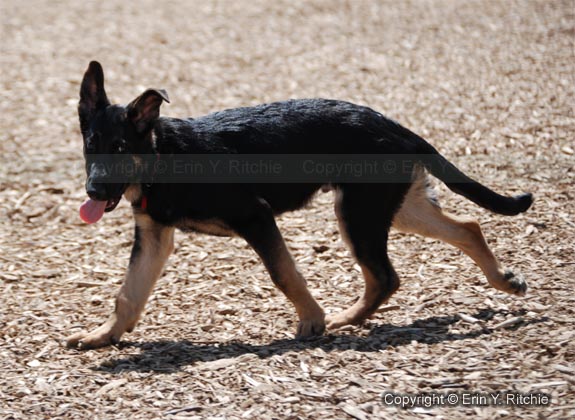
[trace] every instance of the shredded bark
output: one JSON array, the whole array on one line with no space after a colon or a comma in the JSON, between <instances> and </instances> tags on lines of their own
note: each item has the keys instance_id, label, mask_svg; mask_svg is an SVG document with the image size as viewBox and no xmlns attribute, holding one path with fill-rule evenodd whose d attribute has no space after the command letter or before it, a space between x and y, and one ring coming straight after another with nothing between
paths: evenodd
<instances>
[{"instance_id":1,"label":"shredded bark","mask_svg":"<svg viewBox=\"0 0 575 420\"><path fill-rule=\"evenodd\" d=\"M433 0L419 1L300 1L282 0L90 2L2 0L0 138L0 419L88 418L99 419L260 419L485 418L563 419L575 416L574 294L575 230L573 153L574 126L574 1ZM81 139L76 111L80 79L89 61L95 59L104 65L109 98L125 104L148 87L167 89L173 102L161 110L168 116L197 116L219 109L297 97L329 97L369 105L421 134L466 172L501 193L534 192L534 208L516 218L490 214L439 186L438 194L445 210L479 219L493 250L507 267L522 272L531 287L525 299L509 296L490 288L479 269L457 250L437 241L392 233L389 250L403 286L375 316L363 325L343 328L311 341L293 341L297 321L294 309L273 285L254 252L241 240L177 233L176 248L137 328L116 346L84 352L63 348L62 339L79 329L97 327L109 314L128 262L133 231L129 205L125 201L95 225L83 225L77 211L85 196ZM329 313L347 308L360 293L364 282L337 230L331 192L325 192L306 209L282 216L278 222L314 295ZM383 404L383 392L548 392L552 400L549 406L440 406L405 409Z\"/></svg>"}]
</instances>

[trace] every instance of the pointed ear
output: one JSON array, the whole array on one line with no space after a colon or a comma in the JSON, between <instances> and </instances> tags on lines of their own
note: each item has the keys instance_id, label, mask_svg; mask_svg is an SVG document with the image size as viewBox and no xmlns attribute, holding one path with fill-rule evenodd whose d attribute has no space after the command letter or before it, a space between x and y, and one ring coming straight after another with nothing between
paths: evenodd
<instances>
[{"instance_id":1,"label":"pointed ear","mask_svg":"<svg viewBox=\"0 0 575 420\"><path fill-rule=\"evenodd\" d=\"M127 110L128 119L133 123L138 132L142 133L152 128L155 121L159 118L160 112L160 107L163 101L170 102L166 91L161 89L148 89L128 105Z\"/></svg>"},{"instance_id":2,"label":"pointed ear","mask_svg":"<svg viewBox=\"0 0 575 420\"><path fill-rule=\"evenodd\" d=\"M82 82L80 92L80 100L78 108L81 124L85 125L97 110L104 108L110 104L107 97L104 87L104 75L102 67L97 61L91 61L85 73Z\"/></svg>"}]
</instances>

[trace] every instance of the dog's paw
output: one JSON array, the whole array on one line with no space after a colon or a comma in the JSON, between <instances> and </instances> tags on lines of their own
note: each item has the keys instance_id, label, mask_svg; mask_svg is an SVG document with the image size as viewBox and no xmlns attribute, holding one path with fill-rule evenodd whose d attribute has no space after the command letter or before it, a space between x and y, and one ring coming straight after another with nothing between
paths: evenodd
<instances>
[{"instance_id":1,"label":"dog's paw","mask_svg":"<svg viewBox=\"0 0 575 420\"><path fill-rule=\"evenodd\" d=\"M336 329L343 326L348 325L353 323L353 320L346 311L335 314L331 314L326 317L326 325L329 330Z\"/></svg>"},{"instance_id":2,"label":"dog's paw","mask_svg":"<svg viewBox=\"0 0 575 420\"><path fill-rule=\"evenodd\" d=\"M301 320L298 324L296 339L303 339L316 336L320 336L324 333L325 329L325 321L323 317L318 319L305 320Z\"/></svg>"},{"instance_id":3,"label":"dog's paw","mask_svg":"<svg viewBox=\"0 0 575 420\"><path fill-rule=\"evenodd\" d=\"M523 276L519 274L517 275L511 271L507 270L504 275L504 280L506 284L505 292L515 295L520 296L525 296L528 288L527 282L524 280Z\"/></svg>"},{"instance_id":4,"label":"dog's paw","mask_svg":"<svg viewBox=\"0 0 575 420\"><path fill-rule=\"evenodd\" d=\"M119 341L119 337L115 337L111 330L106 331L99 328L92 332L84 331L79 332L70 336L66 340L66 346L69 348L74 348L84 350L102 347L114 344Z\"/></svg>"}]
</instances>

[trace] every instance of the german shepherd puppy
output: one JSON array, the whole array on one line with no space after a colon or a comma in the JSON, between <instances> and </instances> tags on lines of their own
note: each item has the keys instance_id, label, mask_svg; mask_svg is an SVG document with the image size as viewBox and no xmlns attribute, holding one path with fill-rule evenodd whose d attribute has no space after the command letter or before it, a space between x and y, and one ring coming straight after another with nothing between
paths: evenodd
<instances>
[{"instance_id":1,"label":"german shepherd puppy","mask_svg":"<svg viewBox=\"0 0 575 420\"><path fill-rule=\"evenodd\" d=\"M132 331L173 247L174 229L191 230L220 235L238 235L245 239L262 260L274 283L294 305L299 318L297 337L321 335L326 327L331 329L365 320L399 288L399 279L388 258L387 241L390 227L442 240L459 248L478 264L492 287L514 295L524 295L527 289L525 280L502 267L487 245L477 222L454 217L443 212L428 192L426 176L427 171L444 182L452 191L491 211L508 216L526 211L532 203L532 195L502 196L466 176L421 137L371 109L346 102L320 99L294 100L219 112L195 119L160 118L160 105L169 99L164 90L148 89L126 106L111 105L105 92L103 70L99 62L91 62L83 78L78 109L87 171L86 191L89 199L81 208L81 217L90 224L114 209L123 196L131 203L135 220L135 237L127 274L116 300L115 311L104 324L90 332L78 332L67 339L68 347L93 348L118 342L124 333ZM335 180L325 183L163 183L134 179L127 182L106 182L105 165L98 165L99 156L106 154L141 164L145 156L170 156L213 153L234 154L364 154L411 155L415 162L431 156L440 164L427 167L417 164L411 165L409 177L400 182L382 179L381 183L348 183ZM336 192L335 209L340 229L361 269L365 280L365 291L349 309L327 317L309 291L276 225L274 216L303 206L326 184Z\"/></svg>"}]
</instances>

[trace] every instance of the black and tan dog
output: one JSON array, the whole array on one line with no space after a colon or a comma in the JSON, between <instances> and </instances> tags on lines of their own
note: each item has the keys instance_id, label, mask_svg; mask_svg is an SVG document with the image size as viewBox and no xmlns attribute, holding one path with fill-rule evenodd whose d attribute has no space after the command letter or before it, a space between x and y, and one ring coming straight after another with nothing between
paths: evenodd
<instances>
[{"instance_id":1,"label":"black and tan dog","mask_svg":"<svg viewBox=\"0 0 575 420\"><path fill-rule=\"evenodd\" d=\"M527 210L532 202L531 193L510 197L500 195L467 177L420 137L371 109L339 101L318 99L286 101L253 107L227 110L196 119L177 119L160 117L160 105L169 99L163 90L147 90L127 106L111 105L105 92L103 70L99 63L91 62L84 76L80 92L79 113L87 170L86 190L90 199L82 206L81 215L88 222L97 221L105 211L112 211L123 196L131 202L135 221L135 239L126 276L116 300L115 311L103 325L90 332L80 332L68 338L67 343L71 347L92 348L117 342L123 334L133 329L173 247L173 235L176 228L222 235L239 235L249 243L261 258L275 284L294 305L299 317L297 336L304 337L322 334L326 329L360 322L368 317L399 288L399 280L386 253L389 227L442 240L459 248L477 263L494 288L516 295L523 295L528 287L521 278L503 269L487 245L477 223L446 215L428 194L425 168L415 164L408 179L402 182L360 183L330 182L336 196L335 209L341 230L363 272L365 283L364 293L350 308L338 314L327 316L309 292L304 279L298 270L275 223L274 215L303 207L321 187L323 183L271 184L158 183L134 180L129 183L106 182L105 166L97 164L100 155L118 155L120 159L139 161L142 156L171 156L181 154L384 154L434 157L442 165L430 167L429 171L455 192L496 213L514 215Z\"/></svg>"}]
</instances>

